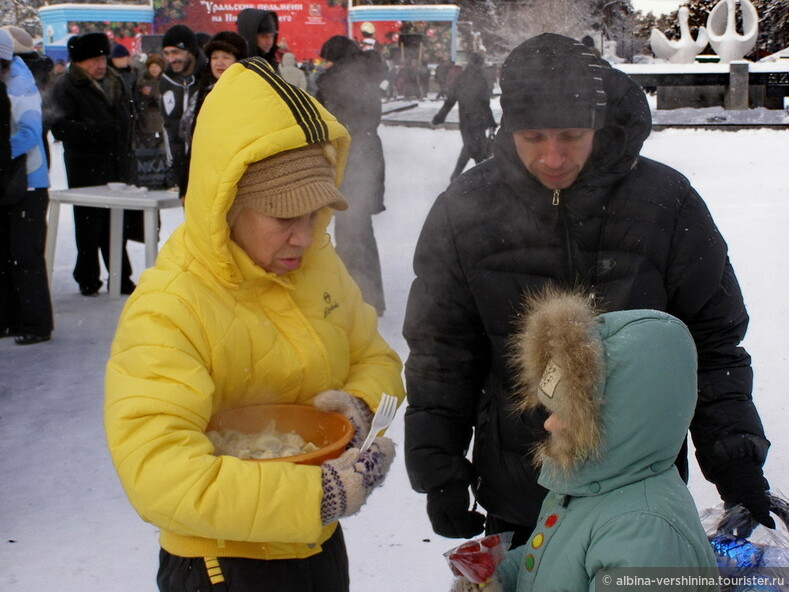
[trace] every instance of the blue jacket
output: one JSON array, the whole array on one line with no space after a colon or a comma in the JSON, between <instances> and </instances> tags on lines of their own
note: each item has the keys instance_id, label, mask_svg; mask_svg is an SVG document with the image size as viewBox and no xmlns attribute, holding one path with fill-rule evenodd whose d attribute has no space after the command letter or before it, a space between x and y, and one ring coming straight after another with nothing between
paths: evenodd
<instances>
[{"instance_id":1,"label":"blue jacket","mask_svg":"<svg viewBox=\"0 0 789 592\"><path fill-rule=\"evenodd\" d=\"M12 123L11 147L13 159L26 152L27 156L28 188L49 188L48 165L42 137L42 102L33 75L20 57L14 56L11 66L11 73L7 88L12 110Z\"/></svg>"}]
</instances>

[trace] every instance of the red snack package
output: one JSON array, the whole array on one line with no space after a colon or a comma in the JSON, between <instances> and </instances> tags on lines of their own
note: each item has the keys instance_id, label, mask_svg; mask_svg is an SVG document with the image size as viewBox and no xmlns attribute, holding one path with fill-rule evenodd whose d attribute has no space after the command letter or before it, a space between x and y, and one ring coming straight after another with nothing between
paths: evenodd
<instances>
[{"instance_id":1,"label":"red snack package","mask_svg":"<svg viewBox=\"0 0 789 592\"><path fill-rule=\"evenodd\" d=\"M473 583L480 584L488 582L493 576L498 565L504 557L510 546L513 532L500 533L471 540L444 553L453 575L463 577Z\"/></svg>"}]
</instances>

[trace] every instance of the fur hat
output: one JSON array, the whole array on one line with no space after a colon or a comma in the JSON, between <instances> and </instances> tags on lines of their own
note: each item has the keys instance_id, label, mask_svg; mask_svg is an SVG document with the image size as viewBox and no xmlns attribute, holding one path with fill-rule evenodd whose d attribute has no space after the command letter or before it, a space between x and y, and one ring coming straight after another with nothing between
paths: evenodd
<instances>
[{"instance_id":1,"label":"fur hat","mask_svg":"<svg viewBox=\"0 0 789 592\"><path fill-rule=\"evenodd\" d=\"M250 164L238 182L235 200L227 215L228 223L231 225L243 207L251 208L265 215L282 218L298 217L326 206L339 210L347 210L348 204L334 184L335 173L334 166L336 159L333 146L329 144L312 144L298 149L285 151L260 161Z\"/></svg>"},{"instance_id":2,"label":"fur hat","mask_svg":"<svg viewBox=\"0 0 789 592\"><path fill-rule=\"evenodd\" d=\"M110 58L115 58L126 57L130 56L128 49L124 46L120 44L117 44L113 47Z\"/></svg>"},{"instance_id":3,"label":"fur hat","mask_svg":"<svg viewBox=\"0 0 789 592\"><path fill-rule=\"evenodd\" d=\"M589 298L579 293L549 289L541 294L527 300L525 315L512 339L513 360L518 380L518 411L529 411L542 406L551 413L555 413L565 427L558 436L552 435L535 449L535 462L540 466L547 457L566 470L572 468L578 460L593 457L599 452L601 442L600 411L605 373L604 348L596 326L597 313Z\"/></svg>"},{"instance_id":4,"label":"fur hat","mask_svg":"<svg viewBox=\"0 0 789 592\"><path fill-rule=\"evenodd\" d=\"M148 56L145 62L146 69L152 64L158 64L163 71L166 67L166 63L163 57L159 54L153 53Z\"/></svg>"},{"instance_id":5,"label":"fur hat","mask_svg":"<svg viewBox=\"0 0 789 592\"><path fill-rule=\"evenodd\" d=\"M0 59L8 61L13 60L14 54L14 44L13 39L9 32L4 29L0 29Z\"/></svg>"},{"instance_id":6,"label":"fur hat","mask_svg":"<svg viewBox=\"0 0 789 592\"><path fill-rule=\"evenodd\" d=\"M189 51L195 56L199 56L199 50L196 35L187 25L177 24L168 29L165 33L162 39L162 48L171 47L175 47Z\"/></svg>"},{"instance_id":7,"label":"fur hat","mask_svg":"<svg viewBox=\"0 0 789 592\"><path fill-rule=\"evenodd\" d=\"M214 35L205 46L204 52L209 59L213 52L218 50L227 52L235 56L236 60L240 61L248 56L246 42L243 37L232 31L221 31Z\"/></svg>"},{"instance_id":8,"label":"fur hat","mask_svg":"<svg viewBox=\"0 0 789 592\"><path fill-rule=\"evenodd\" d=\"M525 41L511 52L503 63L500 78L502 118L502 126L508 133L526 129L561 128L580 128L599 129L604 125L607 97L604 89L603 70L606 66L588 47L568 37L551 33L545 33Z\"/></svg>"},{"instance_id":9,"label":"fur hat","mask_svg":"<svg viewBox=\"0 0 789 592\"><path fill-rule=\"evenodd\" d=\"M29 33L23 29L12 25L7 26L3 27L11 36L13 40L13 52L16 54L22 54L36 52L33 39Z\"/></svg>"},{"instance_id":10,"label":"fur hat","mask_svg":"<svg viewBox=\"0 0 789 592\"><path fill-rule=\"evenodd\" d=\"M72 36L67 43L69 58L72 62L79 62L99 56L109 56L111 51L110 46L110 42L106 34L102 32L92 32L81 35Z\"/></svg>"}]
</instances>

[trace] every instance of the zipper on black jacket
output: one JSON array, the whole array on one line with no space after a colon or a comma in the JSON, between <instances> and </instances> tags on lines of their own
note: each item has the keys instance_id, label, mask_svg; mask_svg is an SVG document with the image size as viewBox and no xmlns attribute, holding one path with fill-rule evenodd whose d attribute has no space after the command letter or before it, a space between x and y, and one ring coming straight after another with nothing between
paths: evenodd
<instances>
[{"instance_id":1,"label":"zipper on black jacket","mask_svg":"<svg viewBox=\"0 0 789 592\"><path fill-rule=\"evenodd\" d=\"M578 278L575 268L571 235L564 205L560 198L560 189L553 189L551 204L557 208L557 222L563 231L564 239L565 263L566 267L564 276L566 281L571 282L577 282Z\"/></svg>"}]
</instances>

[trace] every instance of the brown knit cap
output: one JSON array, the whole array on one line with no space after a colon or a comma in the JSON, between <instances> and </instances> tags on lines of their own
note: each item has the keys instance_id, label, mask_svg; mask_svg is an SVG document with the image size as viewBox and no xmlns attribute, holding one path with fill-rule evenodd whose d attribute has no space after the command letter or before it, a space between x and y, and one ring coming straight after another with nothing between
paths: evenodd
<instances>
[{"instance_id":1,"label":"brown knit cap","mask_svg":"<svg viewBox=\"0 0 789 592\"><path fill-rule=\"evenodd\" d=\"M280 153L260 161L250 164L238 183L236 198L227 215L228 223L231 225L244 206L266 215L279 218L294 218L313 212L325 206L329 206L338 210L346 210L349 206L334 184L335 172L333 164L334 147L330 144L311 144L305 147Z\"/></svg>"}]
</instances>

